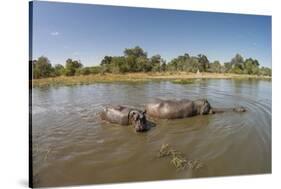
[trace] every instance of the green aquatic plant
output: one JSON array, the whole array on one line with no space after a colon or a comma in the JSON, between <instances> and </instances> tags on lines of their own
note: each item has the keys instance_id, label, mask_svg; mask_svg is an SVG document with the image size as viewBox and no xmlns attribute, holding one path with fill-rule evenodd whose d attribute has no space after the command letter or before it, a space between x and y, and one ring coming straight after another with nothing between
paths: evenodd
<instances>
[{"instance_id":1,"label":"green aquatic plant","mask_svg":"<svg viewBox=\"0 0 281 189\"><path fill-rule=\"evenodd\" d=\"M163 144L160 149L159 153L159 157L163 157L171 155L170 154L170 146L167 144Z\"/></svg>"},{"instance_id":2,"label":"green aquatic plant","mask_svg":"<svg viewBox=\"0 0 281 189\"><path fill-rule=\"evenodd\" d=\"M47 160L49 154L51 150L52 149L48 149L46 152L45 156L44 157L44 161Z\"/></svg>"},{"instance_id":3,"label":"green aquatic plant","mask_svg":"<svg viewBox=\"0 0 281 189\"><path fill-rule=\"evenodd\" d=\"M194 170L199 169L203 167L203 163L198 160L190 160L189 162L188 160L187 166L192 169L196 169Z\"/></svg>"},{"instance_id":4,"label":"green aquatic plant","mask_svg":"<svg viewBox=\"0 0 281 189\"><path fill-rule=\"evenodd\" d=\"M198 160L187 160L183 154L183 153L180 152L174 149L168 144L163 144L160 149L158 157L160 158L165 157L169 157L171 158L170 162L175 168L179 170L183 170L187 168L194 169L196 170L201 168L203 167L203 163Z\"/></svg>"},{"instance_id":5,"label":"green aquatic plant","mask_svg":"<svg viewBox=\"0 0 281 189\"><path fill-rule=\"evenodd\" d=\"M182 153L171 148L169 144L163 144L161 147L160 151L159 152L159 157L163 157L168 156L176 157L176 156L178 157L183 155Z\"/></svg>"},{"instance_id":6,"label":"green aquatic plant","mask_svg":"<svg viewBox=\"0 0 281 189\"><path fill-rule=\"evenodd\" d=\"M187 165L187 160L185 158L178 156L180 157L176 156L173 156L170 162L172 164L173 164L176 169L185 169Z\"/></svg>"},{"instance_id":7,"label":"green aquatic plant","mask_svg":"<svg viewBox=\"0 0 281 189\"><path fill-rule=\"evenodd\" d=\"M195 83L195 80L193 79L178 79L170 81L174 84L191 84Z\"/></svg>"}]
</instances>

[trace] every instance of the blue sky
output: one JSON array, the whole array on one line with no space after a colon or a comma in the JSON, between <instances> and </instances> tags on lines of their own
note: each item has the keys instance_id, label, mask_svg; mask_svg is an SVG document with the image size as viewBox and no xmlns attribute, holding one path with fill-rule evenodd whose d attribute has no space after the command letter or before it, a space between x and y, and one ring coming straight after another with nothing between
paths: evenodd
<instances>
[{"instance_id":1,"label":"blue sky","mask_svg":"<svg viewBox=\"0 0 281 189\"><path fill-rule=\"evenodd\" d=\"M123 55L124 48L129 48L138 45L148 52L148 56L159 54L168 61L177 56L186 53L193 55L204 54L208 57L210 61L218 60L223 63L230 60L236 53L240 53L244 57L252 57L258 59L263 66L271 67L271 16L266 16L231 14L172 10L102 6L81 4L41 2L35 1L33 8L33 60L42 55L47 56L50 60L52 64L65 64L66 58L79 59L85 66L98 65L105 55L118 56Z\"/></svg>"}]
</instances>

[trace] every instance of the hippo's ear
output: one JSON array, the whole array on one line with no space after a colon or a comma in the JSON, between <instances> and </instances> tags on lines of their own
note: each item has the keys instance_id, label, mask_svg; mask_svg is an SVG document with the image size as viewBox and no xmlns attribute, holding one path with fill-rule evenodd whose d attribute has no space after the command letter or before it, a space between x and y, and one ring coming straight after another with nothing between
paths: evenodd
<instances>
[{"instance_id":1,"label":"hippo's ear","mask_svg":"<svg viewBox=\"0 0 281 189\"><path fill-rule=\"evenodd\" d=\"M134 111L130 111L129 114L130 117L135 115L137 113Z\"/></svg>"},{"instance_id":2,"label":"hippo's ear","mask_svg":"<svg viewBox=\"0 0 281 189\"><path fill-rule=\"evenodd\" d=\"M136 117L135 114L136 116L137 112L133 110L134 111L130 111L129 116L130 120L131 119L133 118L135 121Z\"/></svg>"},{"instance_id":3,"label":"hippo's ear","mask_svg":"<svg viewBox=\"0 0 281 189\"><path fill-rule=\"evenodd\" d=\"M200 110L200 115L203 115L211 113L210 112L211 107L208 101L206 100L204 100L204 102Z\"/></svg>"},{"instance_id":4,"label":"hippo's ear","mask_svg":"<svg viewBox=\"0 0 281 189\"><path fill-rule=\"evenodd\" d=\"M143 112L143 114L146 114L147 113L146 108Z\"/></svg>"}]
</instances>

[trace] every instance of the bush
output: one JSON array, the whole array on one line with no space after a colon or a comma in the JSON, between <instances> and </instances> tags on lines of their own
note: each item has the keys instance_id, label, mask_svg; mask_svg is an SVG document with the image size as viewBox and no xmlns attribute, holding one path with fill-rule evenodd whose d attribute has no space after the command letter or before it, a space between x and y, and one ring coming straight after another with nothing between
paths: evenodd
<instances>
[{"instance_id":1,"label":"bush","mask_svg":"<svg viewBox=\"0 0 281 189\"><path fill-rule=\"evenodd\" d=\"M32 65L33 69L33 78L35 79L48 77L53 76L52 72L54 71L50 62L48 58L43 56L42 56L38 58L38 60L33 61Z\"/></svg>"},{"instance_id":2,"label":"bush","mask_svg":"<svg viewBox=\"0 0 281 189\"><path fill-rule=\"evenodd\" d=\"M90 67L90 73L93 74L97 74L102 73L102 67L100 66L92 66L94 67Z\"/></svg>"},{"instance_id":3,"label":"bush","mask_svg":"<svg viewBox=\"0 0 281 189\"><path fill-rule=\"evenodd\" d=\"M82 74L85 75L89 75L91 72L90 68L88 67L86 67L82 69Z\"/></svg>"},{"instance_id":4,"label":"bush","mask_svg":"<svg viewBox=\"0 0 281 189\"><path fill-rule=\"evenodd\" d=\"M58 65L55 65L54 70L54 74L55 76L59 76L63 75L65 71L64 67L60 64L56 64Z\"/></svg>"},{"instance_id":5,"label":"bush","mask_svg":"<svg viewBox=\"0 0 281 189\"><path fill-rule=\"evenodd\" d=\"M77 70L83 67L83 66L80 61L72 60L73 59L68 59L66 60L65 71L65 75L68 76L72 76L76 74L76 70Z\"/></svg>"}]
</instances>

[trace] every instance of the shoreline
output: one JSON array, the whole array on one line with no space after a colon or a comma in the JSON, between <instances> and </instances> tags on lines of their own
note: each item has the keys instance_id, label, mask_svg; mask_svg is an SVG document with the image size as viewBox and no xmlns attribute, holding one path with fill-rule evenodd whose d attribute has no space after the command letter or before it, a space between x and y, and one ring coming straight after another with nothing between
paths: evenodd
<instances>
[{"instance_id":1,"label":"shoreline","mask_svg":"<svg viewBox=\"0 0 281 189\"><path fill-rule=\"evenodd\" d=\"M103 83L126 82L143 82L157 80L166 80L171 81L178 80L183 81L197 79L270 79L271 81L272 77L270 76L266 76L252 75L242 74L220 73L207 73L207 72L196 74L198 73L174 72L167 72L163 73L159 72L157 73L135 73L115 74L107 73L103 75L99 74L91 75L69 76L49 77L51 78L33 79L32 82L32 87L34 87L61 86L84 85L99 83Z\"/></svg>"}]
</instances>

